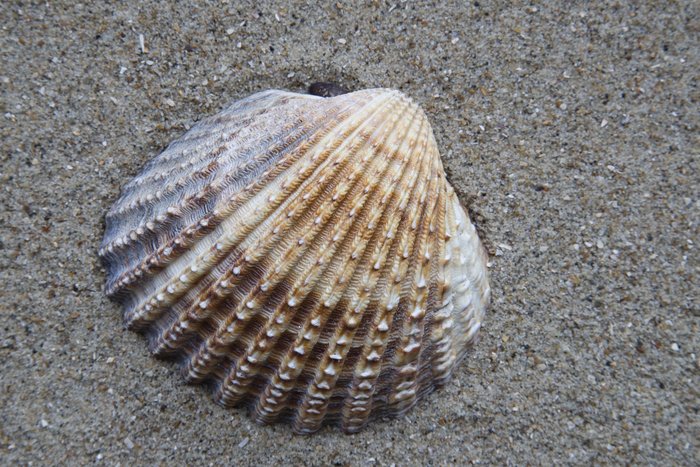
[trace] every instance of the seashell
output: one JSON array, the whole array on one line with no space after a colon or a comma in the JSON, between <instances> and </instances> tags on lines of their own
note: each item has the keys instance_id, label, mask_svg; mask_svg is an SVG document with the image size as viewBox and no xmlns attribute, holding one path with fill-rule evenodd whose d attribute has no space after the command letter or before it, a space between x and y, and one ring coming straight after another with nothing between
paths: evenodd
<instances>
[{"instance_id":1,"label":"seashell","mask_svg":"<svg viewBox=\"0 0 700 467\"><path fill-rule=\"evenodd\" d=\"M100 254L108 271L106 295L123 303L127 328L146 334L153 355L179 359L182 375L188 382L210 384L218 404L248 406L256 422L289 421L296 433L312 433L325 424L339 425L345 432L359 432L372 418L402 415L420 399L449 381L455 367L475 343L490 297L484 249L467 214L445 178L432 130L422 109L396 90L372 89L327 98L276 91L256 93L196 125L145 166L142 172L124 187L119 199L106 216L106 232Z\"/></svg>"}]
</instances>

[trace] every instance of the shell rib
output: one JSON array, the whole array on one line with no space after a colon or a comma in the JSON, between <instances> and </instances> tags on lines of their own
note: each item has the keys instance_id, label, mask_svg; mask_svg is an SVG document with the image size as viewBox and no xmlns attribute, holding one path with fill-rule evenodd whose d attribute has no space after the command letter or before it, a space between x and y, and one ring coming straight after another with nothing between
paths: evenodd
<instances>
[{"instance_id":1,"label":"shell rib","mask_svg":"<svg viewBox=\"0 0 700 467\"><path fill-rule=\"evenodd\" d=\"M467 215L446 180L432 131L423 111L397 90L373 89L327 98L271 90L255 94L200 122L145 166L141 174L124 186L121 197L106 216L106 232L100 254L108 270L107 295L124 303L127 328L145 333L154 356L178 358L186 381L210 383L220 405L246 405L258 422L290 421L296 433L312 433L325 424L340 425L345 432L359 432L371 418L402 415L426 394L448 382L456 365L474 344L490 298L485 251Z\"/></svg>"}]
</instances>

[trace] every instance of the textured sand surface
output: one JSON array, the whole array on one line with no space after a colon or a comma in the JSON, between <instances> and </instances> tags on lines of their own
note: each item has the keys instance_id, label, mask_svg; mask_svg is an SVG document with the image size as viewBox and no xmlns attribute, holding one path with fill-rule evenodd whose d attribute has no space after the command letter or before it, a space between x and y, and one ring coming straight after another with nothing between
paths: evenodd
<instances>
[{"instance_id":1,"label":"textured sand surface","mask_svg":"<svg viewBox=\"0 0 700 467\"><path fill-rule=\"evenodd\" d=\"M425 7L416 2L236 2L89 2L64 6L61 2L3 2L0 6L0 416L0 462L4 465L468 465L634 464L689 465L700 463L700 263L698 255L700 208L700 9L697 2L539 2L435 2ZM479 343L446 387L420 402L405 418L375 422L357 436L326 428L311 437L293 436L288 425L265 427L252 423L244 409L226 410L214 404L207 388L182 383L175 364L150 357L143 337L123 329L120 307L103 297L105 274L96 255L104 230L103 217L123 186L154 156L195 122L258 90L281 89L301 92L314 81L332 81L350 89L392 86L408 94L428 112L451 184L471 210L491 255L492 306Z\"/></svg>"}]
</instances>

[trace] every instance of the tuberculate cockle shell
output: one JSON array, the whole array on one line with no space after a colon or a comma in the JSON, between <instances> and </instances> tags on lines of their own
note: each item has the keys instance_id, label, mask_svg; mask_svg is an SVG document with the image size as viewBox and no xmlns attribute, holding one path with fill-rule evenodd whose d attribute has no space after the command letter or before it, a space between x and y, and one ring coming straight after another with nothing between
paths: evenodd
<instances>
[{"instance_id":1,"label":"tuberculate cockle shell","mask_svg":"<svg viewBox=\"0 0 700 467\"><path fill-rule=\"evenodd\" d=\"M179 359L184 379L210 384L220 405L246 405L257 422L290 421L296 433L312 433L325 424L339 425L346 432L358 432L372 418L402 415L422 397L448 382L456 365L475 343L489 300L485 250L445 176L432 131L423 110L396 90L372 89L327 98L276 91L261 92L237 102L215 116L203 120L146 165L141 174L125 185L120 198L106 216L106 232L100 254L108 271L106 294L125 304L125 325L146 335L153 355Z\"/></svg>"}]
</instances>

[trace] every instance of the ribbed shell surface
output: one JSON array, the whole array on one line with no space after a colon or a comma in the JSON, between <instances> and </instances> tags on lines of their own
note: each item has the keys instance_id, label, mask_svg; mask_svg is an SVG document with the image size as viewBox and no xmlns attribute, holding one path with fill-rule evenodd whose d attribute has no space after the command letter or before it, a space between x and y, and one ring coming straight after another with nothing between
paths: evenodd
<instances>
[{"instance_id":1,"label":"ribbed shell surface","mask_svg":"<svg viewBox=\"0 0 700 467\"><path fill-rule=\"evenodd\" d=\"M485 250L445 176L430 126L423 111L398 90L373 89L327 98L276 91L257 93L202 121L145 166L141 174L124 186L121 196L106 217L106 232L100 254L108 270L106 294L124 303L127 328L146 334L152 354L180 359L183 378L190 382L206 382L213 388L216 400L226 406L245 404L258 422L290 421L296 433L312 433L325 424L338 424L346 432L360 431L372 417L403 415L417 400L448 381L456 365L475 342L490 298Z\"/></svg>"}]
</instances>

